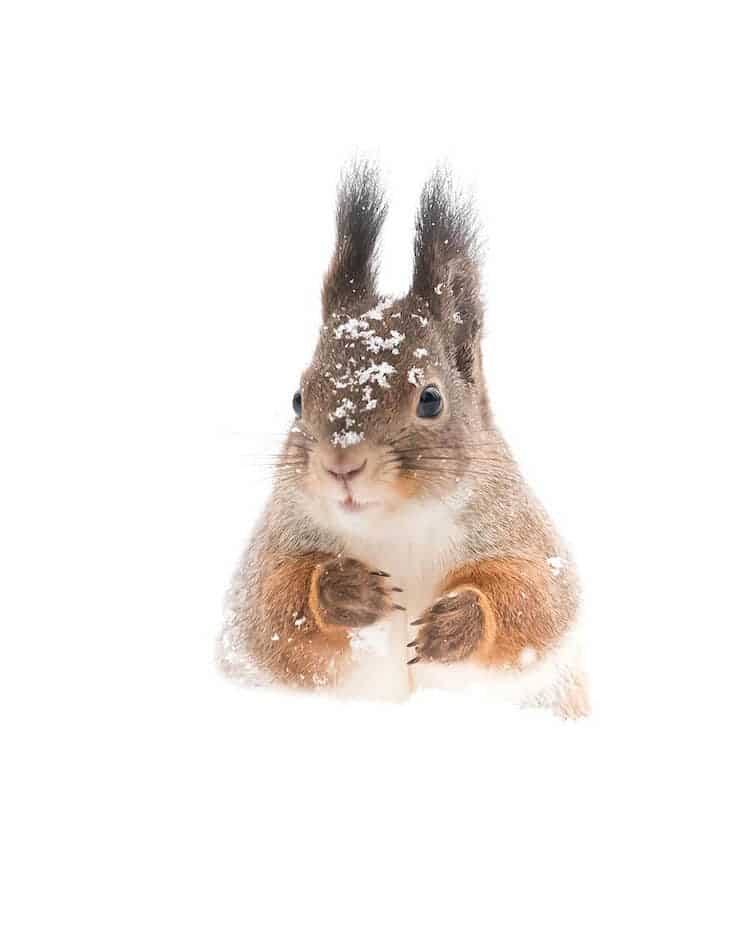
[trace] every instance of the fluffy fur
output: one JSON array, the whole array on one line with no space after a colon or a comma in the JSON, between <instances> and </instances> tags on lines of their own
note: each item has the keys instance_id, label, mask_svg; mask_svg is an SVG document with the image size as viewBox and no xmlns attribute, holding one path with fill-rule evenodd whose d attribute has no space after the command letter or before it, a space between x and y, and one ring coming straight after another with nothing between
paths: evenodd
<instances>
[{"instance_id":1,"label":"fluffy fur","mask_svg":"<svg viewBox=\"0 0 750 937\"><path fill-rule=\"evenodd\" d=\"M545 512L527 486L493 420L484 379L480 345L483 318L477 224L473 206L457 197L446 171L436 172L423 190L416 226L414 276L411 291L397 300L376 293L377 241L386 212L382 190L373 166L358 163L346 173L339 188L335 251L323 286L323 322L317 347L300 383L302 405L278 461L273 494L235 576L219 653L224 669L235 677L349 695L402 700L415 688L475 684L522 703L549 705L563 716L581 716L589 709L575 636L579 589L573 561ZM431 418L420 417L419 398L428 385L441 394L443 411Z\"/></svg>"}]
</instances>

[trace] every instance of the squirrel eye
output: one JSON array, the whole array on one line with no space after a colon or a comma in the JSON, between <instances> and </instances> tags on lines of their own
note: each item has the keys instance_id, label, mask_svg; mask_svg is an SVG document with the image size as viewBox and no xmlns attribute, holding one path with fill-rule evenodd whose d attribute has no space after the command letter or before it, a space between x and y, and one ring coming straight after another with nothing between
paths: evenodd
<instances>
[{"instance_id":1,"label":"squirrel eye","mask_svg":"<svg viewBox=\"0 0 750 937\"><path fill-rule=\"evenodd\" d=\"M298 389L295 393L292 401L293 409L297 417L301 417L302 407L302 398L301 393Z\"/></svg>"},{"instance_id":2,"label":"squirrel eye","mask_svg":"<svg viewBox=\"0 0 750 937\"><path fill-rule=\"evenodd\" d=\"M417 410L417 415L421 418L432 418L436 417L441 413L443 406L442 396L436 386L431 385L423 389L420 397Z\"/></svg>"}]
</instances>

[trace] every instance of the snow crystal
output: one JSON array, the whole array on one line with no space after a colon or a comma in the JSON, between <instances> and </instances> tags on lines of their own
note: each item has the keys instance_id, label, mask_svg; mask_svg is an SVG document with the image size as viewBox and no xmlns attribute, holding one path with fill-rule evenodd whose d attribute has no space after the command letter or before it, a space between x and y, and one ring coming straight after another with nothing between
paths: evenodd
<instances>
[{"instance_id":1,"label":"snow crystal","mask_svg":"<svg viewBox=\"0 0 750 937\"><path fill-rule=\"evenodd\" d=\"M424 371L420 368L414 367L409 370L408 374L408 378L409 382L415 386L419 386L422 382L424 378Z\"/></svg>"},{"instance_id":2,"label":"snow crystal","mask_svg":"<svg viewBox=\"0 0 750 937\"><path fill-rule=\"evenodd\" d=\"M383 657L387 655L388 633L385 625L372 625L349 630L352 657L356 660L368 655Z\"/></svg>"},{"instance_id":3,"label":"snow crystal","mask_svg":"<svg viewBox=\"0 0 750 937\"><path fill-rule=\"evenodd\" d=\"M414 355L418 360L428 355L427 349L420 347L415 350Z\"/></svg>"},{"instance_id":4,"label":"snow crystal","mask_svg":"<svg viewBox=\"0 0 750 937\"><path fill-rule=\"evenodd\" d=\"M373 363L367 368L362 370L357 376L358 381L360 385L375 382L380 386L386 388L390 386L386 377L395 373L396 369L386 361L378 364Z\"/></svg>"},{"instance_id":5,"label":"snow crystal","mask_svg":"<svg viewBox=\"0 0 750 937\"><path fill-rule=\"evenodd\" d=\"M356 318L351 318L345 322L335 327L334 334L336 339L340 339L345 335L351 338L359 338L362 332L371 331L369 324L364 319Z\"/></svg>"},{"instance_id":6,"label":"snow crystal","mask_svg":"<svg viewBox=\"0 0 750 937\"><path fill-rule=\"evenodd\" d=\"M388 337L377 335L366 316L370 316L382 320L382 312L377 317L370 313L358 318L351 318L334 328L334 337L339 340L345 337L354 341L362 341L367 351L374 353L385 351L390 351L395 355L399 354L398 346L404 341L405 335L395 330L391 330Z\"/></svg>"},{"instance_id":7,"label":"snow crystal","mask_svg":"<svg viewBox=\"0 0 750 937\"><path fill-rule=\"evenodd\" d=\"M330 422L340 421L331 436L332 444L343 447L355 445L365 437L355 414L374 410L378 403L372 392L372 387L390 388L389 377L396 373L396 369L389 361L381 360L384 354L399 356L401 344L405 341L405 334L395 329L389 329L384 323L391 318L401 318L401 314L389 314L388 309L393 300L383 299L369 310L358 315L344 318L333 326L333 338L342 342L347 354L347 363L343 364L344 358L335 364L335 373L325 375L336 390L351 392L339 402L328 416ZM426 326L427 320L420 316L415 316ZM415 381L418 370L412 377Z\"/></svg>"},{"instance_id":8,"label":"snow crystal","mask_svg":"<svg viewBox=\"0 0 750 937\"><path fill-rule=\"evenodd\" d=\"M337 432L332 435L332 440L333 444L342 448L346 448L356 444L363 440L364 436L363 433L350 430L343 432Z\"/></svg>"},{"instance_id":9,"label":"snow crystal","mask_svg":"<svg viewBox=\"0 0 750 937\"><path fill-rule=\"evenodd\" d=\"M346 416L356 408L353 402L350 398L344 398L339 406L333 413L329 413L329 420L332 421L336 419L341 419L346 418L347 426L349 426L351 419Z\"/></svg>"},{"instance_id":10,"label":"snow crystal","mask_svg":"<svg viewBox=\"0 0 750 937\"><path fill-rule=\"evenodd\" d=\"M548 557L547 562L551 570L553 576L558 576L563 568L563 560L558 556Z\"/></svg>"},{"instance_id":11,"label":"snow crystal","mask_svg":"<svg viewBox=\"0 0 750 937\"><path fill-rule=\"evenodd\" d=\"M365 385L362 390L362 395L365 405L363 409L367 411L372 410L376 407L378 402L377 399L372 396L372 389L370 385Z\"/></svg>"},{"instance_id":12,"label":"snow crystal","mask_svg":"<svg viewBox=\"0 0 750 937\"><path fill-rule=\"evenodd\" d=\"M379 321L383 321L383 311L391 304L391 300L387 298L382 300L372 309L362 317Z\"/></svg>"}]
</instances>

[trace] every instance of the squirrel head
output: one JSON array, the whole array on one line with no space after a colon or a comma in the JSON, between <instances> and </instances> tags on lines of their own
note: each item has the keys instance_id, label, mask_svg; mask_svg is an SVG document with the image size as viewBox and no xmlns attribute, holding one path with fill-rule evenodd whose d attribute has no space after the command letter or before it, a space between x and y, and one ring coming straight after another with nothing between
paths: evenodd
<instances>
[{"instance_id":1,"label":"squirrel head","mask_svg":"<svg viewBox=\"0 0 750 937\"><path fill-rule=\"evenodd\" d=\"M423 189L416 221L413 278L408 294L396 299L382 297L376 286L378 241L386 214L385 196L375 167L357 162L345 172L339 184L336 218L336 246L322 289L323 321L315 353L293 397L295 421L281 462L308 496L349 514L380 509L392 512L409 499L447 496L459 481L480 479L487 472L481 449L493 432L483 373L480 349L483 315L480 285L478 226L472 204L458 196L446 170L436 170Z\"/></svg>"}]
</instances>

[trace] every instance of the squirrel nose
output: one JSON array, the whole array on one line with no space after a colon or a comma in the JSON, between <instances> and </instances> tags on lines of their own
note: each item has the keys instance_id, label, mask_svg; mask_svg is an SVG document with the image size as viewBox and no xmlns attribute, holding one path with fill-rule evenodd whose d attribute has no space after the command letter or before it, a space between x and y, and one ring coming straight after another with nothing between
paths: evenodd
<instances>
[{"instance_id":1,"label":"squirrel nose","mask_svg":"<svg viewBox=\"0 0 750 937\"><path fill-rule=\"evenodd\" d=\"M327 472L337 480L345 482L351 481L363 471L367 462L367 458L363 457L359 454L351 454L343 453L328 456L324 462L324 466Z\"/></svg>"}]
</instances>

